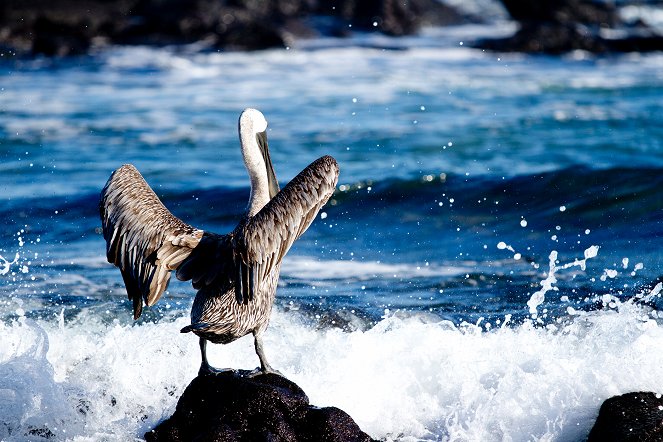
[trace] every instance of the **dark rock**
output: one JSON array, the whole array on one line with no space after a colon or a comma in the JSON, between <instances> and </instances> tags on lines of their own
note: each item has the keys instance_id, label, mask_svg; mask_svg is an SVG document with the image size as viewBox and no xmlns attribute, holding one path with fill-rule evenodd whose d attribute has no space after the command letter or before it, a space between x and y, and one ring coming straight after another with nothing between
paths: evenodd
<instances>
[{"instance_id":1,"label":"dark rock","mask_svg":"<svg viewBox=\"0 0 663 442\"><path fill-rule=\"evenodd\" d=\"M88 26L85 22L74 24L59 22L44 16L38 16L33 25L33 37L31 50L35 54L41 54L49 56L55 56L77 55L86 53L89 49L91 44L91 36L85 32Z\"/></svg>"},{"instance_id":2,"label":"dark rock","mask_svg":"<svg viewBox=\"0 0 663 442\"><path fill-rule=\"evenodd\" d=\"M506 38L484 40L476 43L474 47L504 52L520 52L554 54L560 54L575 50L582 50L595 53L614 52L652 51L663 50L663 37L646 28L631 28L621 21L614 5L609 2L599 2L588 0L542 0L538 1L520 0L501 0L506 9L514 20L519 22L520 28L514 35ZM604 38L603 31L608 29L617 30L625 37L615 38Z\"/></svg>"},{"instance_id":3,"label":"dark rock","mask_svg":"<svg viewBox=\"0 0 663 442\"><path fill-rule=\"evenodd\" d=\"M566 53L575 50L583 50L595 53L607 52L608 48L604 41L586 30L569 24L549 23L523 25L513 36L500 39L489 39L478 43L480 48L503 52L518 52L556 54Z\"/></svg>"},{"instance_id":4,"label":"dark rock","mask_svg":"<svg viewBox=\"0 0 663 442\"><path fill-rule=\"evenodd\" d=\"M211 47L223 49L252 50L274 47L281 47L285 45L281 29L285 19L274 6L272 2L226 1L201 0L196 2L189 2L181 0L137 0L131 14L132 19L111 38L114 43L129 44L185 44L200 41L207 41Z\"/></svg>"},{"instance_id":5,"label":"dark rock","mask_svg":"<svg viewBox=\"0 0 663 442\"><path fill-rule=\"evenodd\" d=\"M663 35L651 34L647 35L631 35L623 38L613 39L603 39L603 42L610 51L617 52L642 52L663 51Z\"/></svg>"},{"instance_id":6,"label":"dark rock","mask_svg":"<svg viewBox=\"0 0 663 442\"><path fill-rule=\"evenodd\" d=\"M108 32L126 21L130 6L133 0L11 0L1 0L0 5L0 45L19 54L37 54L66 56L85 53L93 46L104 41L108 37Z\"/></svg>"},{"instance_id":7,"label":"dark rock","mask_svg":"<svg viewBox=\"0 0 663 442\"><path fill-rule=\"evenodd\" d=\"M597 420L588 437L588 442L627 442L631 441L650 442L663 440L663 398L659 395L649 392L633 392L607 399L601 406Z\"/></svg>"},{"instance_id":8,"label":"dark rock","mask_svg":"<svg viewBox=\"0 0 663 442\"><path fill-rule=\"evenodd\" d=\"M618 14L613 4L605 2L597 2L585 0L501 0L506 10L514 20L523 23L576 23L590 25L614 26L619 23Z\"/></svg>"},{"instance_id":9,"label":"dark rock","mask_svg":"<svg viewBox=\"0 0 663 442\"><path fill-rule=\"evenodd\" d=\"M311 406L305 392L294 383L281 376L270 374L247 378L245 371L238 374L228 372L213 376L207 375L199 376L192 381L179 400L174 414L145 435L146 441L318 441L322 442L349 441L371 441L372 439L360 429L350 416L341 410L333 407L319 408Z\"/></svg>"},{"instance_id":10,"label":"dark rock","mask_svg":"<svg viewBox=\"0 0 663 442\"><path fill-rule=\"evenodd\" d=\"M488 39L477 42L474 46L478 48L502 52L515 52L538 53L556 55L576 50L581 50L599 54L611 52L640 52L663 51L663 36L651 32L644 35L629 35L619 38L603 38L598 31L581 26L570 24L548 23L523 25L513 36L496 39Z\"/></svg>"},{"instance_id":11,"label":"dark rock","mask_svg":"<svg viewBox=\"0 0 663 442\"><path fill-rule=\"evenodd\" d=\"M271 1L237 0L1 0L0 5L0 47L6 52L16 51L23 54L68 55L84 53L93 47L105 44L149 44L154 45L185 44L204 40L210 48L249 50L285 46L293 37L312 36L329 31L335 35L347 35L349 30L357 28L394 35L406 35L418 31L421 26L463 23L467 18L436 0L275 0ZM325 15L334 25L315 29L316 17Z\"/></svg>"}]
</instances>

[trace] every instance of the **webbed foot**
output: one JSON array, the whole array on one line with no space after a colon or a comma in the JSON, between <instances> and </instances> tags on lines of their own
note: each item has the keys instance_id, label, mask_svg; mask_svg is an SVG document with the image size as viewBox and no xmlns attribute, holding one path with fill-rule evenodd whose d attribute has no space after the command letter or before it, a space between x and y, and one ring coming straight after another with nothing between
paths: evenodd
<instances>
[{"instance_id":1,"label":"webbed foot","mask_svg":"<svg viewBox=\"0 0 663 442\"><path fill-rule=\"evenodd\" d=\"M224 373L231 373L235 374L236 370L230 368L226 368L222 369L216 368L208 364L203 362L199 370L198 374L199 376L210 375L218 375Z\"/></svg>"},{"instance_id":2,"label":"webbed foot","mask_svg":"<svg viewBox=\"0 0 663 442\"><path fill-rule=\"evenodd\" d=\"M244 377L251 378L262 375L269 374L274 374L282 377L286 377L283 374L269 366L267 367L262 368L258 367L247 374Z\"/></svg>"}]
</instances>

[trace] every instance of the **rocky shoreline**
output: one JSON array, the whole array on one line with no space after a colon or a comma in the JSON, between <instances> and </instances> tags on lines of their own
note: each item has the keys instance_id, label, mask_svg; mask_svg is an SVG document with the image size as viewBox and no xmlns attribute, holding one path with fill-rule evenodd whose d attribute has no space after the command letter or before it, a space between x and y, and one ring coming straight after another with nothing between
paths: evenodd
<instances>
[{"instance_id":1,"label":"rocky shoreline","mask_svg":"<svg viewBox=\"0 0 663 442\"><path fill-rule=\"evenodd\" d=\"M212 441L256 441L369 442L373 441L354 421L347 413L335 407L320 408L310 405L308 397L298 385L282 376L270 374L247 377L246 371L229 371L216 375L201 375L193 379L180 398L175 413L144 436L147 442Z\"/></svg>"},{"instance_id":2,"label":"rocky shoreline","mask_svg":"<svg viewBox=\"0 0 663 442\"><path fill-rule=\"evenodd\" d=\"M175 413L144 435L147 442L176 442L193 440L206 441L260 441L371 442L375 440L361 430L348 414L334 406L321 408L311 405L305 392L293 382L282 376L272 374L247 377L249 371L226 371L217 375L200 375L192 380L178 401ZM610 398L602 404L596 421L588 437L587 442L660 441L663 437L663 400L662 395L649 392L636 392Z\"/></svg>"},{"instance_id":3,"label":"rocky shoreline","mask_svg":"<svg viewBox=\"0 0 663 442\"><path fill-rule=\"evenodd\" d=\"M653 442L663 440L663 395L650 392L633 392L609 398L602 404L595 424L588 437L587 442L643 442L648 441Z\"/></svg>"},{"instance_id":4,"label":"rocky shoreline","mask_svg":"<svg viewBox=\"0 0 663 442\"><path fill-rule=\"evenodd\" d=\"M176 442L193 440L208 441L258 441L373 442L372 438L361 430L354 420L345 412L335 407L321 408L311 405L305 392L293 382L282 376L272 374L247 377L248 371L226 371L217 375L200 375L193 379L180 398L174 414L144 435L147 442ZM657 441L663 439L663 399L661 395L649 392L636 392L610 398L602 404L596 421L588 437L587 442Z\"/></svg>"},{"instance_id":5,"label":"rocky shoreline","mask_svg":"<svg viewBox=\"0 0 663 442\"><path fill-rule=\"evenodd\" d=\"M258 2L246 0L223 1L203 0L192 2L185 0L50 0L4 0L0 5L0 50L8 54L25 55L67 56L84 54L95 48L116 44L129 45L141 44L156 45L186 44L200 42L211 50L253 50L288 46L295 38L309 38L321 35L345 36L352 30L369 30L396 36L412 34L424 26L437 26L462 23L469 19L456 11L434 0L412 0L405 2L386 0L375 1L345 0L330 2L310 0L283 0Z\"/></svg>"},{"instance_id":6,"label":"rocky shoreline","mask_svg":"<svg viewBox=\"0 0 663 442\"><path fill-rule=\"evenodd\" d=\"M629 23L624 22L613 3L607 2L595 2L584 0L538 0L534 2L523 0L501 0L505 8L512 18L519 23L519 28L514 35L504 38L486 40L479 42L476 46L484 49L503 52L545 53L554 55L579 50L595 53L624 52L646 52L663 50L663 36L658 34L643 22Z\"/></svg>"},{"instance_id":7,"label":"rocky shoreline","mask_svg":"<svg viewBox=\"0 0 663 442\"><path fill-rule=\"evenodd\" d=\"M323 36L349 36L355 31L378 32L393 36L412 35L425 26L442 26L481 22L481 17L471 16L435 0L409 0L404 2L392 0L342 0L327 2L320 0L281 0L258 2L246 0L201 0L193 2L181 0L4 0L0 4L0 55L5 56L63 56L80 55L110 45L179 45L198 43L207 50L254 50L290 46L296 39ZM642 23L623 23L613 4L580 0L544 0L533 2L522 0L501 0L507 12L519 25L518 31L510 37L483 40L472 43L475 47L496 51L559 54L575 50L583 50L596 53L663 50L663 37Z\"/></svg>"}]
</instances>

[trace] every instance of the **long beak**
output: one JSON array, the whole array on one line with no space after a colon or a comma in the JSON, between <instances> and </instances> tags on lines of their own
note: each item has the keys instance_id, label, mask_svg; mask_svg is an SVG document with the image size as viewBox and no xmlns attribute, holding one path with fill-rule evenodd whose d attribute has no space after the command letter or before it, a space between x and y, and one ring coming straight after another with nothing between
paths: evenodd
<instances>
[{"instance_id":1,"label":"long beak","mask_svg":"<svg viewBox=\"0 0 663 442\"><path fill-rule=\"evenodd\" d=\"M264 132L257 133L256 137L259 146L261 150L266 167L267 174L270 199L274 197L280 190L275 174L273 166L271 160L268 145L266 131L262 131Z\"/></svg>"}]
</instances>

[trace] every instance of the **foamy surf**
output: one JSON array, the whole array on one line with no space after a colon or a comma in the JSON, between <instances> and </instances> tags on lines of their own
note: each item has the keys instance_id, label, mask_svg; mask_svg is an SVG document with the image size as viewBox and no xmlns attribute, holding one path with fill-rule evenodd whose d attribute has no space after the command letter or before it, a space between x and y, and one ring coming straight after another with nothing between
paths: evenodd
<instances>
[{"instance_id":1,"label":"foamy surf","mask_svg":"<svg viewBox=\"0 0 663 442\"><path fill-rule=\"evenodd\" d=\"M282 268L283 275L293 279L320 280L357 280L362 281L385 277L402 278L433 277L444 277L462 275L474 269L469 263L456 263L445 265L425 263L386 263L378 261L370 262L349 259L345 260L336 260L330 259L322 260L301 256L285 259Z\"/></svg>"},{"instance_id":2,"label":"foamy surf","mask_svg":"<svg viewBox=\"0 0 663 442\"><path fill-rule=\"evenodd\" d=\"M663 354L652 350L663 346L663 328L655 321L659 313L639 304L622 303L618 307L589 313L578 312L544 328L529 321L515 327L505 321L488 329L480 324L454 324L426 314L391 314L366 331L345 332L337 328L312 328L309 319L296 312L275 311L265 346L274 365L306 391L314 405L344 408L371 437L389 440L519 441L538 440L575 441L587 436L604 398L630 391L663 391ZM10 441L51 437L57 440L135 440L173 412L179 395L198 371L199 357L198 340L178 332L189 320L183 317L152 323L128 325L113 321L105 323L84 315L68 323L61 317L36 321L24 318L0 326L0 416L0 439ZM210 347L211 364L253 369L258 363L249 338L243 338L231 345Z\"/></svg>"}]
</instances>

